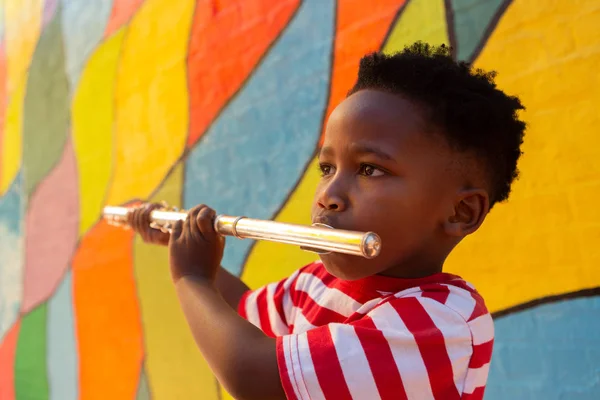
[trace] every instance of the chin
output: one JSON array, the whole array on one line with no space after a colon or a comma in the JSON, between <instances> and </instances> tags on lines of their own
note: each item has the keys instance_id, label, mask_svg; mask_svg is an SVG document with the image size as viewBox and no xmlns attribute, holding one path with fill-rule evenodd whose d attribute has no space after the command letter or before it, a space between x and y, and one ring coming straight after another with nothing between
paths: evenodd
<instances>
[{"instance_id":1,"label":"chin","mask_svg":"<svg viewBox=\"0 0 600 400\"><path fill-rule=\"evenodd\" d=\"M319 256L327 272L339 279L350 281L361 279L371 275L370 270L364 266L364 260L363 260L356 256L338 253L332 253L328 254L324 254Z\"/></svg>"}]
</instances>

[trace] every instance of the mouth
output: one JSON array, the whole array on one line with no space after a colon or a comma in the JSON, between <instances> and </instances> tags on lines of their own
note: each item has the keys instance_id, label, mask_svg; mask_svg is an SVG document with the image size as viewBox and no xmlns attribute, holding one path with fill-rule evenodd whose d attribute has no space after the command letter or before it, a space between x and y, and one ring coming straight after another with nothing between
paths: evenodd
<instances>
[{"instance_id":1,"label":"mouth","mask_svg":"<svg viewBox=\"0 0 600 400\"><path fill-rule=\"evenodd\" d=\"M321 226L325 225L327 227L335 229L337 228L336 223L330 218L326 216L318 216L314 218L313 217L312 224L317 226L321 225Z\"/></svg>"}]
</instances>

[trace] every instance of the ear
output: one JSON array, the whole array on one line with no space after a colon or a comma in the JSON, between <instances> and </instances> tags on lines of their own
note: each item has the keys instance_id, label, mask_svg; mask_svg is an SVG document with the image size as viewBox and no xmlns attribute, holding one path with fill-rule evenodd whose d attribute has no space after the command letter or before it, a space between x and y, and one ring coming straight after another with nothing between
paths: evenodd
<instances>
[{"instance_id":1,"label":"ear","mask_svg":"<svg viewBox=\"0 0 600 400\"><path fill-rule=\"evenodd\" d=\"M464 237L476 231L482 224L489 211L489 197L487 191L480 189L469 189L460 192L458 197L455 202L453 213L445 222L444 227L447 234L457 237Z\"/></svg>"}]
</instances>

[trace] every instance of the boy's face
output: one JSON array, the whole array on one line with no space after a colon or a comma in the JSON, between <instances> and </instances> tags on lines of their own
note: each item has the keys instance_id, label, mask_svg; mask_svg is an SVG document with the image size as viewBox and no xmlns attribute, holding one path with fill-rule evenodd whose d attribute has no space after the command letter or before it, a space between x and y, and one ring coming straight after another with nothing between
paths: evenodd
<instances>
[{"instance_id":1,"label":"boy's face","mask_svg":"<svg viewBox=\"0 0 600 400\"><path fill-rule=\"evenodd\" d=\"M376 274L405 277L418 276L429 273L428 268L447 252L448 236L444 225L454 213L455 197L460 187L455 160L452 152L437 134L424 132L421 112L410 102L396 95L372 90L362 90L349 97L336 108L328 120L324 142L318 159L323 177L318 185L312 210L312 221L326 224L338 229L375 232L382 238L382 250L379 256L370 260L360 257L335 253L320 256L330 273L342 279L353 280Z\"/></svg>"}]
</instances>

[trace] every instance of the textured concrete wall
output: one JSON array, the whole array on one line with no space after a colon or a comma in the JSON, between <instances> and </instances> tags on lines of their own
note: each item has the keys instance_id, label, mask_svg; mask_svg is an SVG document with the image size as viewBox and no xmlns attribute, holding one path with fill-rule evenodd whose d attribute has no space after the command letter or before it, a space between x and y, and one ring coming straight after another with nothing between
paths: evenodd
<instances>
[{"instance_id":1,"label":"textured concrete wall","mask_svg":"<svg viewBox=\"0 0 600 400\"><path fill-rule=\"evenodd\" d=\"M144 245L128 231L111 228L99 220L102 206L142 199L164 200L184 208L203 202L224 213L308 224L310 202L318 174L314 159L325 118L351 85L360 55L375 48L390 52L417 39L454 45L457 58L499 71L498 86L523 98L529 129L520 166L522 173L509 203L496 207L480 233L466 241L449 260L448 271L463 275L480 289L496 317L497 337L487 393L487 399L600 399L600 208L596 205L600 190L600 113L600 0L337 0L1 0L0 5L0 385L0 399L227 399L196 350L166 273L166 250ZM223 264L254 286L280 278L315 258L291 246L229 239Z\"/></svg>"}]
</instances>

